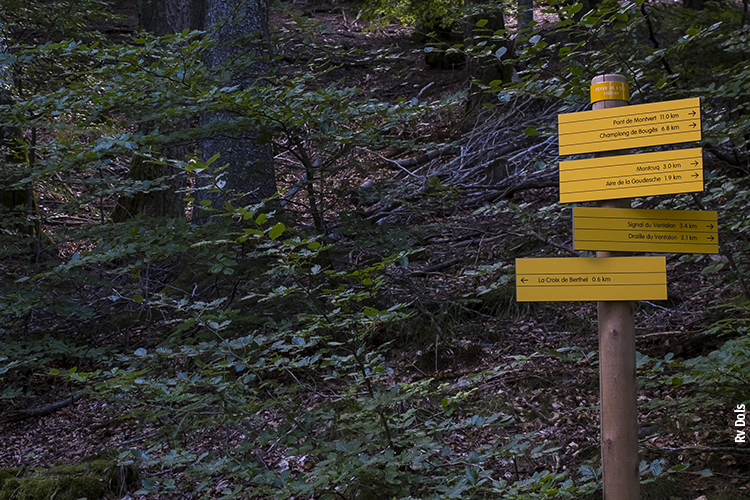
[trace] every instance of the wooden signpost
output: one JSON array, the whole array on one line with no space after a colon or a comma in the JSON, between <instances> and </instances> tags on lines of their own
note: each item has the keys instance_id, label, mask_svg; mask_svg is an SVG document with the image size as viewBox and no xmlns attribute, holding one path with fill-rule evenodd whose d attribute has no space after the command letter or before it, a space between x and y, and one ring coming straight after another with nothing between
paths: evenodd
<instances>
[{"instance_id":1,"label":"wooden signpost","mask_svg":"<svg viewBox=\"0 0 750 500\"><path fill-rule=\"evenodd\" d=\"M605 500L637 500L640 496L638 449L637 433L638 429L635 327L635 308L632 301L600 301L597 304L599 346L599 363L601 451L603 478L603 496ZM621 100L602 100L595 103L592 98L592 111L603 111L607 109L627 106L628 102ZM596 202L598 206L605 208L630 208L630 199L613 200L608 197ZM602 75L592 79L592 84L609 81L627 82L621 75ZM595 256L605 259L628 255L619 252L597 251ZM599 156L617 155L617 152L599 154Z\"/></svg>"},{"instance_id":2,"label":"wooden signpost","mask_svg":"<svg viewBox=\"0 0 750 500\"><path fill-rule=\"evenodd\" d=\"M577 207L573 211L573 223L574 249L580 250L632 251L649 252L694 253L718 254L718 233L717 212L656 210L619 209Z\"/></svg>"},{"instance_id":3,"label":"wooden signpost","mask_svg":"<svg viewBox=\"0 0 750 500\"><path fill-rule=\"evenodd\" d=\"M516 259L516 288L518 301L598 301L601 433L604 500L636 500L640 498L638 458L634 300L662 300L667 298L665 257L631 257L627 252L718 253L717 212L707 212L630 209L630 197L703 191L702 152L700 148L629 155L627 149L701 140L700 100L696 98L657 103L628 106L629 92L625 78L619 75L600 75L592 80L591 93L592 111L559 115L559 155L597 153L596 158L560 162L560 202L596 201L597 207L577 207L574 211L574 245L577 250L596 250L596 258Z\"/></svg>"},{"instance_id":4,"label":"wooden signpost","mask_svg":"<svg viewBox=\"0 0 750 500\"><path fill-rule=\"evenodd\" d=\"M560 162L560 203L568 203L632 197L661 195L704 191L702 148L641 154L625 156L613 156Z\"/></svg>"}]
</instances>

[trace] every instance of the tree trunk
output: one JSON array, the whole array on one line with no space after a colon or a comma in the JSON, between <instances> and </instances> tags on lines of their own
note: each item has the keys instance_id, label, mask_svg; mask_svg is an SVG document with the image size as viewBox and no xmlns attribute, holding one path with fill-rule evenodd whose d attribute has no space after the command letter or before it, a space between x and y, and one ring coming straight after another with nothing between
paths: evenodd
<instances>
[{"instance_id":1,"label":"tree trunk","mask_svg":"<svg viewBox=\"0 0 750 500\"><path fill-rule=\"evenodd\" d=\"M184 193L179 191L188 185L185 177L168 165L156 164L139 155L133 158L128 176L128 179L135 181L155 181L153 185L168 185L168 188L136 193L134 196L120 196L111 216L114 223L123 222L139 214L143 214L153 217L185 217ZM179 155L184 158L186 147L166 147L163 152L164 156L175 158Z\"/></svg>"},{"instance_id":2,"label":"tree trunk","mask_svg":"<svg viewBox=\"0 0 750 500\"><path fill-rule=\"evenodd\" d=\"M695 10L703 10L705 6L704 1L705 0L683 0L683 7L685 8L689 8Z\"/></svg>"},{"instance_id":3,"label":"tree trunk","mask_svg":"<svg viewBox=\"0 0 750 500\"><path fill-rule=\"evenodd\" d=\"M140 181L153 181L160 178L165 178L170 187L164 190L138 193L133 196L120 196L112 215L112 222L124 222L140 213L155 217L163 216L172 217L185 217L185 209L184 196L179 191L187 186L187 179L168 164L160 165L149 162L141 156L137 156L132 160L128 179ZM198 29L193 24L193 9L198 9L198 0L138 0L140 25L157 36L180 33L185 29ZM189 152L186 145L170 145L163 148L156 156L172 159L185 160ZM175 123L172 130L189 128L189 123ZM166 135L171 132L166 124L160 124ZM152 127L148 125L142 126L147 129Z\"/></svg>"},{"instance_id":4,"label":"tree trunk","mask_svg":"<svg viewBox=\"0 0 750 500\"><path fill-rule=\"evenodd\" d=\"M534 9L533 0L518 0L518 19L517 17L519 31L530 28L532 23L534 19Z\"/></svg>"},{"instance_id":5,"label":"tree trunk","mask_svg":"<svg viewBox=\"0 0 750 500\"><path fill-rule=\"evenodd\" d=\"M12 219L28 219L32 212L37 209L31 184L21 187L10 187L29 174L27 154L23 145L23 134L19 127L3 126L0 130L0 181L3 186L0 190L0 212L2 216L4 228L6 222ZM38 222L27 224L18 220L13 220L10 227L5 228L28 234L35 234L38 227ZM10 105L13 103L4 90L0 95L0 105Z\"/></svg>"},{"instance_id":6,"label":"tree trunk","mask_svg":"<svg viewBox=\"0 0 750 500\"><path fill-rule=\"evenodd\" d=\"M276 189L271 143L259 144L257 130L232 130L209 135L200 141L200 149L205 160L219 154L219 158L211 167L212 174L219 167L228 166L223 172L223 183L212 191L204 188L196 192L196 208L203 200L210 200L213 207L221 209L230 189L232 194L245 193L239 202L243 204L256 203L275 195ZM267 25L267 5L265 0L206 0L205 27L213 31L216 44L207 54L206 62L209 67L216 68L229 63L238 56L254 51L260 56L267 53L269 49ZM258 75L267 70L267 65L259 59L257 63L235 75L228 84L248 88L254 84ZM208 128L213 124L229 123L236 117L228 113L220 112L201 117L201 125ZM210 177L198 177L197 188L211 187L214 180ZM241 46L235 42L242 36L250 36L250 41Z\"/></svg>"},{"instance_id":7,"label":"tree trunk","mask_svg":"<svg viewBox=\"0 0 750 500\"><path fill-rule=\"evenodd\" d=\"M141 27L159 36L166 34L181 33L184 29L199 30L204 27L205 5L205 0L138 0L138 7L139 23Z\"/></svg>"},{"instance_id":8,"label":"tree trunk","mask_svg":"<svg viewBox=\"0 0 750 500\"><path fill-rule=\"evenodd\" d=\"M0 228L14 235L24 235L32 238L30 247L36 253L52 241L41 232L38 209L32 184L29 182L21 187L13 185L30 176L30 168L27 150L21 128L8 125L0 127ZM12 70L9 65L0 65L0 105L10 107L13 103L12 99L6 89L15 85ZM0 53L5 54L8 49L4 38L0 38ZM16 239L10 247L21 247ZM4 27L0 25L0 33Z\"/></svg>"},{"instance_id":9,"label":"tree trunk","mask_svg":"<svg viewBox=\"0 0 750 500\"><path fill-rule=\"evenodd\" d=\"M467 56L467 69L471 77L485 84L499 80L508 84L512 79L513 70L512 66L504 65L502 61L512 49L511 43L506 39L500 42L487 43L487 47L495 54L500 56L481 60L471 56ZM503 10L496 7L487 7L490 9L479 14L475 14L468 17L465 27L465 45L474 45L479 41L485 40L496 31L505 29L505 24ZM473 87L470 102L470 107L476 107L481 105L483 95L478 87ZM466 5L482 5L484 0L467 0ZM477 27L477 23L484 18L488 21L483 27Z\"/></svg>"},{"instance_id":10,"label":"tree trunk","mask_svg":"<svg viewBox=\"0 0 750 500\"><path fill-rule=\"evenodd\" d=\"M186 28L190 29L191 25L191 0L139 0L139 19L141 27L150 32L158 36L169 34L180 33Z\"/></svg>"}]
</instances>

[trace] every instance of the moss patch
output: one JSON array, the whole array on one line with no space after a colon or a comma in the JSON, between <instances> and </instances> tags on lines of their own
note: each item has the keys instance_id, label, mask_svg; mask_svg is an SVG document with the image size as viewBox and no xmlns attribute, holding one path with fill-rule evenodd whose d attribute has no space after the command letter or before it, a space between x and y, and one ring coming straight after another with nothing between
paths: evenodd
<instances>
[{"instance_id":1,"label":"moss patch","mask_svg":"<svg viewBox=\"0 0 750 500\"><path fill-rule=\"evenodd\" d=\"M51 469L39 469L37 472L44 475L58 475L73 476L92 475L103 476L110 467L116 466L116 464L108 460L94 460L79 464L66 464L56 463Z\"/></svg>"},{"instance_id":2,"label":"moss patch","mask_svg":"<svg viewBox=\"0 0 750 500\"><path fill-rule=\"evenodd\" d=\"M52 498L59 500L76 500L80 498L86 498L90 500L102 499L107 492L103 482L93 477L65 477L61 478L43 477L30 477L28 478L6 480L0 492L0 500L7 500L11 498L19 500L40 500Z\"/></svg>"},{"instance_id":3,"label":"moss patch","mask_svg":"<svg viewBox=\"0 0 750 500\"><path fill-rule=\"evenodd\" d=\"M58 500L75 500L83 498L90 500L100 500L111 492L119 494L136 482L138 476L137 471L117 466L116 462L105 460L95 460L80 464L57 464L50 468L38 468L28 471L20 478L21 470L16 468L0 469L0 500L47 500L51 498Z\"/></svg>"},{"instance_id":4,"label":"moss patch","mask_svg":"<svg viewBox=\"0 0 750 500\"><path fill-rule=\"evenodd\" d=\"M7 469L0 469L0 499L4 498L2 492L4 490L6 482L10 482L15 480L19 473L19 469L13 468Z\"/></svg>"},{"instance_id":5,"label":"moss patch","mask_svg":"<svg viewBox=\"0 0 750 500\"><path fill-rule=\"evenodd\" d=\"M4 480L14 478L18 476L19 470L20 469L14 468L9 468L7 469L0 469L0 488L2 488L2 483Z\"/></svg>"},{"instance_id":6,"label":"moss patch","mask_svg":"<svg viewBox=\"0 0 750 500\"><path fill-rule=\"evenodd\" d=\"M10 498L17 492L20 487L20 483L17 479L13 478L9 478L2 481L2 485L0 488L0 500L6 500Z\"/></svg>"}]
</instances>

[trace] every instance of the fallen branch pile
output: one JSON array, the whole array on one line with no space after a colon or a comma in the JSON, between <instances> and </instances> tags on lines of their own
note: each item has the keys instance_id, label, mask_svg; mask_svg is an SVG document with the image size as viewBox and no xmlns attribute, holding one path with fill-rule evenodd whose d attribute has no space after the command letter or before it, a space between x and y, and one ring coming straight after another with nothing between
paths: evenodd
<instances>
[{"instance_id":1,"label":"fallen branch pile","mask_svg":"<svg viewBox=\"0 0 750 500\"><path fill-rule=\"evenodd\" d=\"M398 177L406 176L402 188L387 195L368 210L368 218L375 221L403 211L403 202L413 199L426 190L429 177L437 177L443 185L459 189L462 194L461 207L475 209L499 199L509 197L520 191L558 186L558 161L556 128L557 116L561 111L559 101L546 101L530 96L520 96L512 103L479 114L476 126L457 143L444 146L416 157L398 160L384 159L399 169ZM533 121L522 119L526 116L533 117ZM565 112L577 111L565 108Z\"/></svg>"}]
</instances>

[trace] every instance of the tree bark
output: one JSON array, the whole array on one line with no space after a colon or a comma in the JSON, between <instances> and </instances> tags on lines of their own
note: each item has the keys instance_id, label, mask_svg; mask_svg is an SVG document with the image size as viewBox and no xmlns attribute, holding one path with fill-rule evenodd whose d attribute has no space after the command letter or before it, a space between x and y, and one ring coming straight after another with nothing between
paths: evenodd
<instances>
[{"instance_id":1,"label":"tree bark","mask_svg":"<svg viewBox=\"0 0 750 500\"><path fill-rule=\"evenodd\" d=\"M504 65L502 61L512 49L511 43L506 39L500 42L487 43L487 47L495 54L504 47L506 52L498 57L493 57L482 60L468 55L466 63L468 72L471 77L485 84L498 80L508 84L512 79L513 70L512 66ZM478 14L468 16L465 28L464 36L466 45L474 45L478 39L485 39L496 31L505 29L504 13L502 9L493 7ZM475 108L481 105L483 95L478 88L474 86L470 103L470 107ZM483 5L483 0L467 0L466 5ZM488 21L483 27L477 27L477 23L484 18Z\"/></svg>"},{"instance_id":2,"label":"tree bark","mask_svg":"<svg viewBox=\"0 0 750 500\"><path fill-rule=\"evenodd\" d=\"M27 182L23 187L13 186L22 179L28 177L30 173L28 154L21 127L5 126L0 127L0 227L14 234L24 235L34 237L31 245L32 251L38 251L50 241L48 237L42 234L39 219L39 213L32 184ZM0 91L0 106L12 107L13 101L5 89L13 87L14 83L13 73L10 65L0 65L0 83L2 87ZM5 39L0 36L0 53L6 53L8 49ZM0 33L4 27L0 25Z\"/></svg>"},{"instance_id":3,"label":"tree bark","mask_svg":"<svg viewBox=\"0 0 750 500\"><path fill-rule=\"evenodd\" d=\"M518 23L518 29L519 31L530 28L532 23L534 19L534 10L533 0L518 0L518 15L517 19Z\"/></svg>"},{"instance_id":4,"label":"tree bark","mask_svg":"<svg viewBox=\"0 0 750 500\"><path fill-rule=\"evenodd\" d=\"M168 164L161 165L150 162L142 156L137 156L132 160L128 178L137 181L153 181L160 178L168 178L165 182L171 187L163 190L137 193L133 196L120 196L111 217L113 222L123 222L139 214L145 214L150 216L185 217L184 195L179 191L187 186L187 178ZM201 10L197 0L138 0L140 25L157 36L180 33L185 29L198 29L194 24L193 9ZM187 145L168 145L155 155L170 159L185 160L189 152ZM175 123L171 128L166 124L159 124L166 135L171 131L189 128L189 123ZM144 124L142 128L149 129L154 125Z\"/></svg>"},{"instance_id":5,"label":"tree bark","mask_svg":"<svg viewBox=\"0 0 750 500\"><path fill-rule=\"evenodd\" d=\"M185 29L191 27L192 9L191 0L139 0L139 19L141 27L150 32L158 36L170 33L180 33Z\"/></svg>"},{"instance_id":6,"label":"tree bark","mask_svg":"<svg viewBox=\"0 0 750 500\"><path fill-rule=\"evenodd\" d=\"M703 10L705 6L704 0L683 0L683 7L685 8L689 8L697 11L698 10Z\"/></svg>"},{"instance_id":7,"label":"tree bark","mask_svg":"<svg viewBox=\"0 0 750 500\"><path fill-rule=\"evenodd\" d=\"M239 203L245 204L256 203L275 195L276 189L271 143L260 144L258 130L233 130L206 136L199 144L204 159L210 159L218 153L220 157L211 167L212 174L219 167L228 166L223 172L223 184L210 191L213 177L198 177L197 187L203 189L196 192L196 208L202 200L210 200L213 207L221 208L230 189L234 194L245 193ZM259 58L269 51L267 13L266 0L206 0L205 27L214 32L215 46L207 53L206 62L209 67L216 68L226 65L239 56L254 51L259 57L256 63L234 75L228 85L239 85L242 89L254 85L259 75L267 70L267 65ZM230 122L237 117L227 112L217 112L200 118L203 127ZM244 45L236 43L243 35L251 40Z\"/></svg>"},{"instance_id":8,"label":"tree bark","mask_svg":"<svg viewBox=\"0 0 750 500\"><path fill-rule=\"evenodd\" d=\"M159 36L174 33L181 33L184 29L195 30L204 29L205 0L138 0L138 7L139 23L141 27Z\"/></svg>"}]
</instances>

